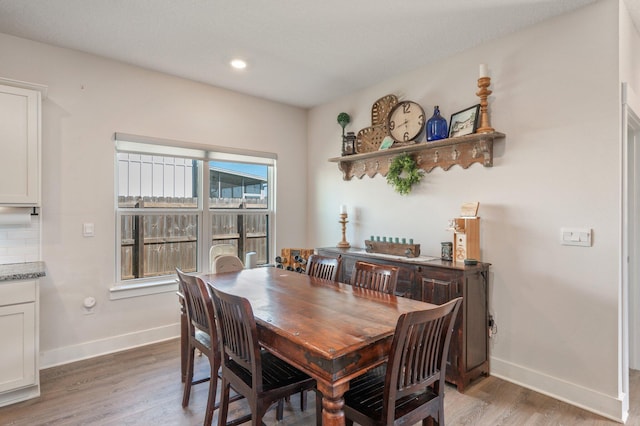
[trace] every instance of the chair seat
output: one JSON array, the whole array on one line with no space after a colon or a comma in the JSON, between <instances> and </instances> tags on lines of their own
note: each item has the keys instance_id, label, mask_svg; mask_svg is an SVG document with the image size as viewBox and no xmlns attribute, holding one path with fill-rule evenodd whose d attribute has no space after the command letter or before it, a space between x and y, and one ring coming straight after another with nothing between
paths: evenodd
<instances>
[{"instance_id":1,"label":"chair seat","mask_svg":"<svg viewBox=\"0 0 640 426\"><path fill-rule=\"evenodd\" d=\"M196 341L205 347L209 349L211 349L211 338L209 334L205 332L200 330L196 330L194 336Z\"/></svg>"},{"instance_id":2,"label":"chair seat","mask_svg":"<svg viewBox=\"0 0 640 426\"><path fill-rule=\"evenodd\" d=\"M263 392L267 392L279 388L285 388L291 385L298 385L303 381L309 381L309 385L312 386L313 380L309 376L265 350L261 350L262 369L263 377ZM229 359L228 364L230 369L250 387L252 383L251 372Z\"/></svg>"},{"instance_id":3,"label":"chair seat","mask_svg":"<svg viewBox=\"0 0 640 426\"><path fill-rule=\"evenodd\" d=\"M384 399L384 388L386 369L387 364L384 364L354 379L350 383L350 389L344 395L345 403L348 407L370 418L377 419L381 419ZM423 392L416 393L400 398L396 401L396 419L425 405L431 400L435 401L438 396L430 387Z\"/></svg>"}]
</instances>

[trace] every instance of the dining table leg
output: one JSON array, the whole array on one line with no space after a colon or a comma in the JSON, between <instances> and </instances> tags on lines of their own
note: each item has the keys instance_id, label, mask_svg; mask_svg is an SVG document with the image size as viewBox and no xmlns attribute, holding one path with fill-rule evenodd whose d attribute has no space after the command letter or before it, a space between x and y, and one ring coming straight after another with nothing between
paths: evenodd
<instances>
[{"instance_id":1,"label":"dining table leg","mask_svg":"<svg viewBox=\"0 0 640 426\"><path fill-rule=\"evenodd\" d=\"M348 390L349 386L348 382L337 384L329 384L318 381L317 384L318 389L322 394L322 422L323 426L345 426L345 418L343 409L344 403L344 393Z\"/></svg>"}]
</instances>

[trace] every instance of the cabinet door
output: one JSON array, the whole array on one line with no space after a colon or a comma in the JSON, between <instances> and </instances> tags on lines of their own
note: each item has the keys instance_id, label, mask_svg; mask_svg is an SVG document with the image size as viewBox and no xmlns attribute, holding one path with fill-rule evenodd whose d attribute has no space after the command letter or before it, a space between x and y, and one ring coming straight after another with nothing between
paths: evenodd
<instances>
[{"instance_id":1,"label":"cabinet door","mask_svg":"<svg viewBox=\"0 0 640 426\"><path fill-rule=\"evenodd\" d=\"M0 350L0 393L6 391L34 384L36 383L35 310L35 302L0 307L0 342L2 342L2 350Z\"/></svg>"},{"instance_id":2,"label":"cabinet door","mask_svg":"<svg viewBox=\"0 0 640 426\"><path fill-rule=\"evenodd\" d=\"M0 153L0 204L39 205L39 180L40 100L41 95L39 91L0 85Z\"/></svg>"},{"instance_id":3,"label":"cabinet door","mask_svg":"<svg viewBox=\"0 0 640 426\"><path fill-rule=\"evenodd\" d=\"M443 304L455 298L460 294L459 289L459 284L457 280L449 281L444 281L431 278L430 279L422 277L422 301L439 305Z\"/></svg>"}]
</instances>

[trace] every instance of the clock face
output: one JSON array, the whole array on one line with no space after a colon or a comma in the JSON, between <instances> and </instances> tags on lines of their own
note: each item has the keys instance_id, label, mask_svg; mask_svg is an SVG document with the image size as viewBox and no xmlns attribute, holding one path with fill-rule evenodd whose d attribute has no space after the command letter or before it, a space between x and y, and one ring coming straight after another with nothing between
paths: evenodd
<instances>
[{"instance_id":1,"label":"clock face","mask_svg":"<svg viewBox=\"0 0 640 426\"><path fill-rule=\"evenodd\" d=\"M424 127L425 123L425 115L421 106L413 101L404 101L397 104L389 114L388 125L390 135L395 141L402 142L408 142L417 138Z\"/></svg>"}]
</instances>

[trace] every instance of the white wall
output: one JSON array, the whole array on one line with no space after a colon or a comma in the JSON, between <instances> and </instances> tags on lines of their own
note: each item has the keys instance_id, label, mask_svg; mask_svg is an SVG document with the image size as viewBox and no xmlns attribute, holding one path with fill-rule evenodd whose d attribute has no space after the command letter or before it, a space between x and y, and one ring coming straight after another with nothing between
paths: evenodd
<instances>
[{"instance_id":1,"label":"white wall","mask_svg":"<svg viewBox=\"0 0 640 426\"><path fill-rule=\"evenodd\" d=\"M316 225L308 228L310 246L334 246L340 238L337 216L340 203L349 205L348 241L359 247L369 235L394 235L413 238L426 254L439 255L441 241L450 241L452 237L445 229L449 219L457 215L462 202L480 201L482 261L492 263L490 281L490 309L497 321L498 333L491 342L491 373L614 418L621 418L621 403L618 391L618 304L620 240L620 161L618 51L618 2L601 1L580 10L486 44L338 100L312 109L309 115L309 222ZM336 165L325 160L340 155L340 129L335 117L343 110L353 117L348 130L356 131L370 125L370 107L376 99L390 93L418 102L431 114L436 103L447 118L453 113L476 103L478 64L487 62L492 79L490 109L493 128L506 134L506 140L496 144L493 169L475 165L466 170L456 166L446 172L438 169L429 174L408 196L397 195L381 176L343 181ZM593 228L593 247L567 247L559 244L561 226Z\"/></svg>"},{"instance_id":2,"label":"white wall","mask_svg":"<svg viewBox=\"0 0 640 426\"><path fill-rule=\"evenodd\" d=\"M280 222L276 237L277 247L297 247L306 242L304 194L306 186L305 163L299 159L306 157L306 111L173 77L74 51L0 34L0 77L48 85L48 97L43 103L42 259L46 262L47 276L41 280L41 344L43 367L179 335L177 297L172 293L109 301L109 289L115 278L114 148L113 133L119 132L205 144L228 146L276 153L278 157L277 215ZM82 302L87 295L97 299L96 313L84 315ZM81 229L84 222L95 222L95 237L83 238Z\"/></svg>"}]
</instances>

